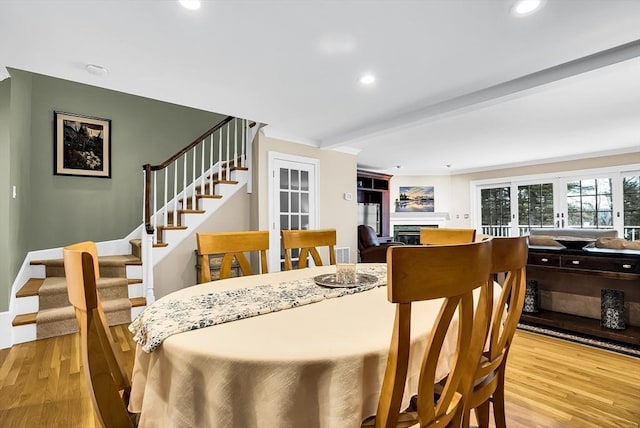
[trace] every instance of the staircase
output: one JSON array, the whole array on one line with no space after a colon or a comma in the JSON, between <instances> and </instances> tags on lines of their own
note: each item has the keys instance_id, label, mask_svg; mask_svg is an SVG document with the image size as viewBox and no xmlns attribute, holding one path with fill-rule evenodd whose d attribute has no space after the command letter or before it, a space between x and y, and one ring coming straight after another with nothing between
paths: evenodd
<instances>
[{"instance_id":1,"label":"staircase","mask_svg":"<svg viewBox=\"0 0 640 428\"><path fill-rule=\"evenodd\" d=\"M31 277L16 293L16 305L20 308L28 308L34 311L17 314L11 324L16 328L20 328L20 337L40 339L78 332L75 312L68 299L63 260L59 259L48 259L30 261ZM140 241L131 241L132 253L127 255L101 256L99 262L101 278L97 282L98 290L109 325L128 324L147 303L143 295L141 274Z\"/></svg>"},{"instance_id":2,"label":"staircase","mask_svg":"<svg viewBox=\"0 0 640 428\"><path fill-rule=\"evenodd\" d=\"M129 323L149 304L155 300L153 274L153 267L171 252L171 247L192 236L199 225L243 185L250 186L249 164L251 157L246 141L253 141L259 127L251 131L254 124L228 117L161 165L144 165L145 201L142 225L122 240L98 243L100 278L97 284L105 314L110 325ZM13 300L13 344L77 332L74 310L68 300L61 248L28 255L15 282L22 283ZM131 251L124 254L125 240ZM43 253L47 256L38 259L38 253Z\"/></svg>"}]
</instances>

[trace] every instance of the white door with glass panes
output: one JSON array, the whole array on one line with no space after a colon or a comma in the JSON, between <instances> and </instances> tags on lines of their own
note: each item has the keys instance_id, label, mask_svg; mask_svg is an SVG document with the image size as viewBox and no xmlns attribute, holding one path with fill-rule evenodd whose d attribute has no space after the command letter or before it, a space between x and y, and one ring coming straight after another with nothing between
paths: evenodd
<instances>
[{"instance_id":1,"label":"white door with glass panes","mask_svg":"<svg viewBox=\"0 0 640 428\"><path fill-rule=\"evenodd\" d=\"M284 253L281 245L280 230L304 230L317 229L317 200L318 184L317 180L319 163L316 159L269 152L269 165L270 183L269 187L270 201L270 217L269 221L270 231L269 271L273 272L283 270L284 262ZM297 263L298 251L294 250L291 255L295 265Z\"/></svg>"},{"instance_id":2,"label":"white door with glass panes","mask_svg":"<svg viewBox=\"0 0 640 428\"><path fill-rule=\"evenodd\" d=\"M518 219L512 230L512 236L519 236L528 234L531 228L548 228L559 227L561 215L559 208L557 185L557 180L543 180L541 181L529 181L517 182L513 184L514 191L516 195L513 219Z\"/></svg>"}]
</instances>

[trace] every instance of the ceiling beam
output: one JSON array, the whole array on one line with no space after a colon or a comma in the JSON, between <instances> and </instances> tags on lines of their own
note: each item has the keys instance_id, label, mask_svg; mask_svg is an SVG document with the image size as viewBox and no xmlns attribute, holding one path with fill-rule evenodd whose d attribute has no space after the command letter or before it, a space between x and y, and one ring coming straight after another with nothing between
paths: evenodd
<instances>
[{"instance_id":1,"label":"ceiling beam","mask_svg":"<svg viewBox=\"0 0 640 428\"><path fill-rule=\"evenodd\" d=\"M502 102L523 92L564 79L635 58L640 57L640 39L625 44L574 60L473 92L433 104L399 114L376 118L344 132L323 138L320 143L321 148L329 149L344 145L371 137L426 124L449 116L479 109L495 103Z\"/></svg>"}]
</instances>

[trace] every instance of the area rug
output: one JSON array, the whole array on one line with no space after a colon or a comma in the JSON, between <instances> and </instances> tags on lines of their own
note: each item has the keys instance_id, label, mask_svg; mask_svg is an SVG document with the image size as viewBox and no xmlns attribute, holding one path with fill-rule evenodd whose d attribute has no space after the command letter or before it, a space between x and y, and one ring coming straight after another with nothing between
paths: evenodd
<instances>
[{"instance_id":1,"label":"area rug","mask_svg":"<svg viewBox=\"0 0 640 428\"><path fill-rule=\"evenodd\" d=\"M631 356L640 358L640 347L636 347L632 345L627 345L616 342L612 342L586 335L582 335L562 330L558 330L525 323L519 323L518 326L519 329L562 339L591 346Z\"/></svg>"}]
</instances>

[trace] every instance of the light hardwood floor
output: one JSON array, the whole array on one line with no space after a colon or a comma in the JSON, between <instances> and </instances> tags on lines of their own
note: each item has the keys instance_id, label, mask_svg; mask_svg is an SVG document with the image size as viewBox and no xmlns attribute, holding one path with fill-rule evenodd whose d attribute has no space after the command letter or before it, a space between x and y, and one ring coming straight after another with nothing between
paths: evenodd
<instances>
[{"instance_id":1,"label":"light hardwood floor","mask_svg":"<svg viewBox=\"0 0 640 428\"><path fill-rule=\"evenodd\" d=\"M640 427L640 359L621 355L527 332L518 331L509 357L506 386L508 428L517 428ZM14 346L11 350L0 350L0 428L24 427L75 427L90 428L98 426L93 414L78 356L78 335L69 335ZM111 328L123 352L127 369L131 372L133 361L134 345L125 325Z\"/></svg>"}]
</instances>

